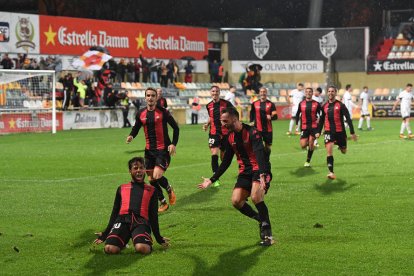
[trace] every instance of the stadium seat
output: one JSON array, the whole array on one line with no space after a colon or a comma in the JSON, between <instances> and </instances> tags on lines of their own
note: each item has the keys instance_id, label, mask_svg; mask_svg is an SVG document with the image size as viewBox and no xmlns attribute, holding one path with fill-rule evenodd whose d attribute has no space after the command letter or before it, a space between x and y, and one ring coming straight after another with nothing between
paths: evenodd
<instances>
[{"instance_id":1,"label":"stadium seat","mask_svg":"<svg viewBox=\"0 0 414 276\"><path fill-rule=\"evenodd\" d=\"M280 89L279 91L279 95L283 97L289 96L288 95L287 90L285 89Z\"/></svg>"},{"instance_id":2,"label":"stadium seat","mask_svg":"<svg viewBox=\"0 0 414 276\"><path fill-rule=\"evenodd\" d=\"M345 91L346 90L342 88L340 89L339 90L337 95L340 96L344 95Z\"/></svg>"},{"instance_id":3,"label":"stadium seat","mask_svg":"<svg viewBox=\"0 0 414 276\"><path fill-rule=\"evenodd\" d=\"M352 92L352 95L355 96L359 96L360 92L360 89L356 88L354 88Z\"/></svg>"},{"instance_id":4,"label":"stadium seat","mask_svg":"<svg viewBox=\"0 0 414 276\"><path fill-rule=\"evenodd\" d=\"M396 57L396 56L395 52L390 52L387 57L389 59L395 59Z\"/></svg>"}]
</instances>

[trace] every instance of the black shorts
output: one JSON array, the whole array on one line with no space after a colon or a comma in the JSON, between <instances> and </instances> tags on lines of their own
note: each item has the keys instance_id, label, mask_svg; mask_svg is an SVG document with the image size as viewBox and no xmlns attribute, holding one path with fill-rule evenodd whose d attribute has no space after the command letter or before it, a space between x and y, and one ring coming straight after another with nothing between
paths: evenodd
<instances>
[{"instance_id":1,"label":"black shorts","mask_svg":"<svg viewBox=\"0 0 414 276\"><path fill-rule=\"evenodd\" d=\"M226 136L218 135L209 134L209 147L212 148L218 148L222 149L223 144L222 141Z\"/></svg>"},{"instance_id":2,"label":"black shorts","mask_svg":"<svg viewBox=\"0 0 414 276\"><path fill-rule=\"evenodd\" d=\"M236 184L235 184L234 188L241 188L249 192L251 192L252 186L252 182L255 181L260 182L260 176L258 172L254 172L250 174L239 174L237 180ZM270 187L271 175L268 175L267 179L266 180L266 194Z\"/></svg>"},{"instance_id":3,"label":"black shorts","mask_svg":"<svg viewBox=\"0 0 414 276\"><path fill-rule=\"evenodd\" d=\"M155 166L161 167L160 168L164 171L166 171L170 163L171 158L167 150L145 150L145 158L146 168L147 170L151 170L155 168Z\"/></svg>"},{"instance_id":4,"label":"black shorts","mask_svg":"<svg viewBox=\"0 0 414 276\"><path fill-rule=\"evenodd\" d=\"M325 132L324 134L324 138L325 144L332 143L336 144L341 149L346 149L347 147L347 137L345 132L339 132L335 133Z\"/></svg>"},{"instance_id":5,"label":"black shorts","mask_svg":"<svg viewBox=\"0 0 414 276\"><path fill-rule=\"evenodd\" d=\"M314 128L310 129L306 129L301 131L301 134L300 139L307 139L311 136L315 138L315 134L318 133L318 129L317 128Z\"/></svg>"},{"instance_id":6,"label":"black shorts","mask_svg":"<svg viewBox=\"0 0 414 276\"><path fill-rule=\"evenodd\" d=\"M153 243L151 235L151 228L145 220L140 217L132 222L126 222L123 220L117 219L117 222L115 222L104 244L112 245L116 246L122 249L126 246L130 238L131 238L134 245L139 243L146 244L152 246Z\"/></svg>"},{"instance_id":7,"label":"black shorts","mask_svg":"<svg viewBox=\"0 0 414 276\"><path fill-rule=\"evenodd\" d=\"M269 145L272 145L273 137L273 132L261 132L261 135L264 142Z\"/></svg>"}]
</instances>

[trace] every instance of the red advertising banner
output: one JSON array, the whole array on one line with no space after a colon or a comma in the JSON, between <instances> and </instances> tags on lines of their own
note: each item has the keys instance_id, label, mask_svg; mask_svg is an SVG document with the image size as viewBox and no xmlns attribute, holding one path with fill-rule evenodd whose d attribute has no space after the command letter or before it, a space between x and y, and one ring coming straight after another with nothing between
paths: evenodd
<instances>
[{"instance_id":1,"label":"red advertising banner","mask_svg":"<svg viewBox=\"0 0 414 276\"><path fill-rule=\"evenodd\" d=\"M291 106L287 105L279 106L278 104L276 107L277 111L278 119L290 119L291 117Z\"/></svg>"},{"instance_id":2,"label":"red advertising banner","mask_svg":"<svg viewBox=\"0 0 414 276\"><path fill-rule=\"evenodd\" d=\"M208 28L200 28L148 24L119 22L77 18L46 16L39 16L40 39L40 54L81 55L93 46L99 46L104 47L109 50L110 55L117 57L138 57L140 53L147 58L161 58L165 59L172 58L179 59L183 57L190 57L201 60L204 56L208 54Z\"/></svg>"},{"instance_id":3,"label":"red advertising banner","mask_svg":"<svg viewBox=\"0 0 414 276\"><path fill-rule=\"evenodd\" d=\"M0 115L0 134L14 133L27 132L52 132L52 113L32 113L28 112L26 113L12 113L4 114ZM62 113L60 112L56 114L56 128L58 131L63 129Z\"/></svg>"}]
</instances>

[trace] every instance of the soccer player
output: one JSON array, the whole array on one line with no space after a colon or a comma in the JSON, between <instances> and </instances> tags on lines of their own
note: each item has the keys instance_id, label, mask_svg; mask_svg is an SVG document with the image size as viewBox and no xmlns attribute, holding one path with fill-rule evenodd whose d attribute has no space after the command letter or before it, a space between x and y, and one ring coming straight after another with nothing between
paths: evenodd
<instances>
[{"instance_id":1,"label":"soccer player","mask_svg":"<svg viewBox=\"0 0 414 276\"><path fill-rule=\"evenodd\" d=\"M410 126L410 121L411 105L413 97L413 94L411 93L413 85L410 83L408 83L404 91L400 92L399 96L398 96L396 101L393 106L392 111L393 112L394 112L398 104L401 104L401 112L402 122L400 132L400 138L407 138L404 134L405 129L407 129L408 133L408 138L414 138L414 136L412 133Z\"/></svg>"},{"instance_id":2,"label":"soccer player","mask_svg":"<svg viewBox=\"0 0 414 276\"><path fill-rule=\"evenodd\" d=\"M232 195L232 202L234 207L239 210L242 214L259 222L261 240L260 245L269 246L274 243L269 216L268 209L264 201L264 197L270 186L271 175L269 170L269 166L265 160L264 147L260 133L253 127L239 121L239 114L235 108L230 107L223 110L221 116L221 124L229 130L229 135L222 141L225 145L225 152L222 163L210 179L204 178L203 183L199 184L197 188L205 189L213 183L227 170L231 163L234 155L236 154L239 167L239 174ZM257 213L247 202L248 196L250 196L258 211Z\"/></svg>"},{"instance_id":3,"label":"soccer player","mask_svg":"<svg viewBox=\"0 0 414 276\"><path fill-rule=\"evenodd\" d=\"M296 118L295 118L297 111L299 103L304 99L304 91L303 93L304 85L301 83L297 83L297 88L291 91L289 96L288 99L288 103L292 105L291 118L288 132L285 134L290 135L292 134L293 126L294 126L296 122ZM298 125L296 125L295 128L295 135L299 135L300 134L298 130Z\"/></svg>"},{"instance_id":4,"label":"soccer player","mask_svg":"<svg viewBox=\"0 0 414 276\"><path fill-rule=\"evenodd\" d=\"M222 157L224 153L220 150L221 146L221 141L224 136L227 135L228 131L226 128L221 125L220 119L220 115L223 109L234 106L231 103L223 99L220 99L220 88L217 86L213 86L210 88L210 92L212 99L206 106L207 111L209 116L208 122L202 126L205 132L210 125L209 134L209 145L211 153L211 165L213 173L216 172L219 165L218 161L219 159L219 152L221 157ZM214 184L215 187L219 186L220 184L219 180L217 179Z\"/></svg>"},{"instance_id":5,"label":"soccer player","mask_svg":"<svg viewBox=\"0 0 414 276\"><path fill-rule=\"evenodd\" d=\"M364 85L363 90L360 95L360 118L358 126L359 131L360 130L362 130L362 128L363 122L365 117L367 125L367 130L370 131L372 130L370 122L370 114L368 109L369 103L371 103L373 108L376 109L375 105L370 101L368 91L368 87Z\"/></svg>"},{"instance_id":6,"label":"soccer player","mask_svg":"<svg viewBox=\"0 0 414 276\"><path fill-rule=\"evenodd\" d=\"M253 102L251 106L250 117L250 122L253 123L257 130L261 133L265 148L264 148L266 160L269 162L270 160L271 149L273 137L272 126L272 120L277 120L277 113L276 108L274 103L267 99L267 95L268 91L264 86L259 89L259 100Z\"/></svg>"},{"instance_id":7,"label":"soccer player","mask_svg":"<svg viewBox=\"0 0 414 276\"><path fill-rule=\"evenodd\" d=\"M95 244L99 244L105 241L104 251L108 254L118 254L127 244L131 237L136 252L143 254L149 254L152 250L152 243L151 232L153 232L156 241L165 248L169 246L169 239L160 235L157 210L158 206L156 192L153 186L148 185L144 183L145 173L145 165L143 157L135 157L128 161L129 172L131 176L131 182L119 186L117 190L112 212L106 229L102 232L94 233L99 236L94 241Z\"/></svg>"},{"instance_id":8,"label":"soccer player","mask_svg":"<svg viewBox=\"0 0 414 276\"><path fill-rule=\"evenodd\" d=\"M162 107L166 109L167 109L168 106L167 103L166 99L162 96L163 92L162 88L158 88L156 89L157 95L157 104Z\"/></svg>"},{"instance_id":9,"label":"soccer player","mask_svg":"<svg viewBox=\"0 0 414 276\"><path fill-rule=\"evenodd\" d=\"M155 88L146 88L145 94L146 107L138 111L136 115L136 121L129 135L126 140L128 144L136 137L141 127L145 128L144 129L146 143L145 152L146 165L150 183L157 189L158 197L161 203L159 209L159 213L168 210L169 206L166 201L160 186L167 190L169 198L170 205L176 204L176 196L173 189L169 184L167 178L163 176L170 163L171 156L175 154L179 136L179 127L169 111L157 104L157 94ZM172 143L169 137L167 123L173 128L173 138Z\"/></svg>"},{"instance_id":10,"label":"soccer player","mask_svg":"<svg viewBox=\"0 0 414 276\"><path fill-rule=\"evenodd\" d=\"M313 95L313 88L305 88L305 100L301 101L296 115L296 124L298 124L298 121L301 120L301 131L300 144L303 150L308 146L307 158L304 167L310 167L310 164L314 149L314 141L316 140L315 136L318 131L318 115L320 115L321 109L320 104L316 101L312 99Z\"/></svg>"},{"instance_id":11,"label":"soccer player","mask_svg":"<svg viewBox=\"0 0 414 276\"><path fill-rule=\"evenodd\" d=\"M321 87L317 87L314 91L314 93L312 97L312 99L316 101L322 106L324 99L322 96L322 89ZM315 147L319 147L318 139L315 136L314 145ZM318 124L319 122L319 116L318 118Z\"/></svg>"},{"instance_id":12,"label":"soccer player","mask_svg":"<svg viewBox=\"0 0 414 276\"><path fill-rule=\"evenodd\" d=\"M316 101L321 105L322 105L322 104L324 100L325 99L321 96L322 92L322 88L321 87L317 87L314 91L312 98L312 99Z\"/></svg>"},{"instance_id":13,"label":"soccer player","mask_svg":"<svg viewBox=\"0 0 414 276\"><path fill-rule=\"evenodd\" d=\"M345 90L345 92L342 98L342 101L346 107L350 115L351 121L353 117L353 108L358 106L352 101L352 96L351 94L352 90L352 86L349 84L347 84ZM348 127L348 122L347 123L346 121L345 126Z\"/></svg>"},{"instance_id":14,"label":"soccer player","mask_svg":"<svg viewBox=\"0 0 414 276\"><path fill-rule=\"evenodd\" d=\"M351 137L355 142L357 139L349 112L345 105L341 101L336 100L337 90L336 86L329 86L327 91L328 101L323 106L318 128L318 133L314 136L319 137L323 127L325 130L324 134L325 146L327 153L327 165L330 173L326 176L330 179L336 179L334 172L334 167L333 146L334 144L338 145L338 149L345 155L347 148L347 137L344 122L344 117L345 117L350 129Z\"/></svg>"}]
</instances>

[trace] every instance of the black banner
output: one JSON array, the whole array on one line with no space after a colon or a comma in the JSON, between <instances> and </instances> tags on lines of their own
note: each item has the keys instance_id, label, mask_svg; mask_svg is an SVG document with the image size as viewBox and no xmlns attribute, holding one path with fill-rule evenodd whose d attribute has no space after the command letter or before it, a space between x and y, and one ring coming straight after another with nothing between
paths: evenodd
<instances>
[{"instance_id":1,"label":"black banner","mask_svg":"<svg viewBox=\"0 0 414 276\"><path fill-rule=\"evenodd\" d=\"M321 29L297 30L293 29L283 30L245 31L228 31L229 57L230 60L326 60L330 55L333 60L337 71L365 71L365 41L369 39L365 37L365 28L360 28L344 29Z\"/></svg>"},{"instance_id":2,"label":"black banner","mask_svg":"<svg viewBox=\"0 0 414 276\"><path fill-rule=\"evenodd\" d=\"M393 107L393 103L387 104L379 104L377 103L375 104L376 108L377 109L373 110L373 117L401 117L401 114L399 106L394 112L391 111ZM413 110L412 108L410 117L414 117L414 109Z\"/></svg>"},{"instance_id":3,"label":"black banner","mask_svg":"<svg viewBox=\"0 0 414 276\"><path fill-rule=\"evenodd\" d=\"M366 70L370 73L393 73L400 72L398 73L405 72L414 72L414 61L413 59L409 60L404 59L384 60L378 60L372 59L374 60L369 60L368 65L368 70Z\"/></svg>"}]
</instances>

